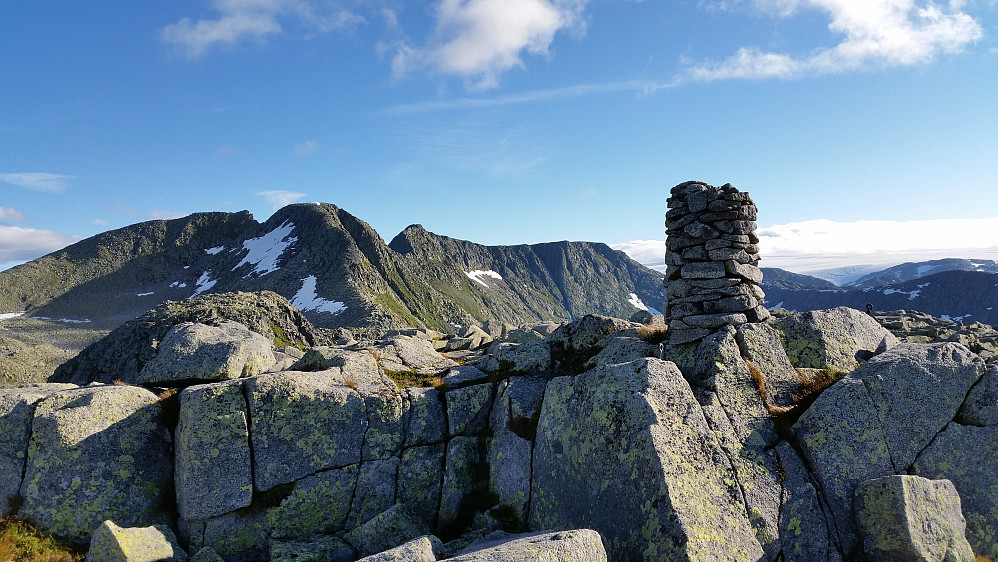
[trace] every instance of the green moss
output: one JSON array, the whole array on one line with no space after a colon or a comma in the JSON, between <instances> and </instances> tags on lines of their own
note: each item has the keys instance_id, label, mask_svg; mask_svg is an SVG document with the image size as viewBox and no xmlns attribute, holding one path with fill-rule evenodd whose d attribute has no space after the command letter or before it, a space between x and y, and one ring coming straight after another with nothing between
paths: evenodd
<instances>
[{"instance_id":1,"label":"green moss","mask_svg":"<svg viewBox=\"0 0 998 562\"><path fill-rule=\"evenodd\" d=\"M271 320L270 327L274 335L273 347L280 349L288 347L295 347L304 352L308 347L305 343L299 340L291 340L283 329L275 322Z\"/></svg>"}]
</instances>

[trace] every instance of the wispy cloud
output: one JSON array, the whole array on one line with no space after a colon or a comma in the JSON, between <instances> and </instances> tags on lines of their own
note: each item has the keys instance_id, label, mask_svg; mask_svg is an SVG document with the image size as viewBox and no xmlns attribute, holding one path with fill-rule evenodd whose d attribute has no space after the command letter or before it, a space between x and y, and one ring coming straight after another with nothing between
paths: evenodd
<instances>
[{"instance_id":1,"label":"wispy cloud","mask_svg":"<svg viewBox=\"0 0 998 562\"><path fill-rule=\"evenodd\" d=\"M188 213L159 209L154 209L145 214L146 218L150 220L168 220L185 217Z\"/></svg>"},{"instance_id":2,"label":"wispy cloud","mask_svg":"<svg viewBox=\"0 0 998 562\"><path fill-rule=\"evenodd\" d=\"M258 192L257 194L263 197L271 206L273 210L277 210L283 207L294 203L305 196L307 194L283 190L273 190L271 191Z\"/></svg>"},{"instance_id":3,"label":"wispy cloud","mask_svg":"<svg viewBox=\"0 0 998 562\"><path fill-rule=\"evenodd\" d=\"M558 32L564 30L583 31L582 12L588 0L440 0L435 7L436 31L425 47L413 47L406 44L400 45L392 63L395 74L400 77L414 70L425 70L435 73L464 78L471 89L485 90L496 87L502 74L523 64L521 57L524 52L537 56L548 56L548 49Z\"/></svg>"},{"instance_id":4,"label":"wispy cloud","mask_svg":"<svg viewBox=\"0 0 998 562\"><path fill-rule=\"evenodd\" d=\"M0 220L7 220L20 222L24 222L27 220L24 214L20 211L16 209L10 208L0 207Z\"/></svg>"},{"instance_id":5,"label":"wispy cloud","mask_svg":"<svg viewBox=\"0 0 998 562\"><path fill-rule=\"evenodd\" d=\"M548 159L553 150L537 143L523 127L503 125L487 120L468 120L420 130L412 135L411 143L420 161L432 161L457 170L477 172L483 172L496 177L508 176L534 167Z\"/></svg>"},{"instance_id":6,"label":"wispy cloud","mask_svg":"<svg viewBox=\"0 0 998 562\"><path fill-rule=\"evenodd\" d=\"M0 225L0 263L24 261L34 259L64 247L81 239L80 237L62 233L14 226Z\"/></svg>"},{"instance_id":7,"label":"wispy cloud","mask_svg":"<svg viewBox=\"0 0 998 562\"><path fill-rule=\"evenodd\" d=\"M849 265L868 264L892 264L944 257L981 257L998 253L998 218L976 219L943 219L906 221L874 220L843 222L820 219L769 226L758 230L761 264L765 267L779 267L802 273ZM664 264L664 240L636 240L612 245L648 267Z\"/></svg>"},{"instance_id":8,"label":"wispy cloud","mask_svg":"<svg viewBox=\"0 0 998 562\"><path fill-rule=\"evenodd\" d=\"M453 110L489 108L530 103L550 102L573 98L622 92L633 92L643 95L650 95L662 89L675 87L679 82L665 82L646 80L631 80L603 83L574 85L565 87L530 91L514 94L485 97L465 97L448 100L440 100L392 106L382 112L388 115L401 115Z\"/></svg>"},{"instance_id":9,"label":"wispy cloud","mask_svg":"<svg viewBox=\"0 0 998 562\"><path fill-rule=\"evenodd\" d=\"M202 56L213 47L221 45L232 45L249 40L261 40L282 32L282 21L290 20L300 23L311 31L326 32L347 28L363 22L364 18L339 3L317 0L214 0L210 3L218 16L213 19L199 19L195 21L185 17L173 24L163 27L160 31L160 37L163 42L173 45L190 58Z\"/></svg>"},{"instance_id":10,"label":"wispy cloud","mask_svg":"<svg viewBox=\"0 0 998 562\"><path fill-rule=\"evenodd\" d=\"M704 82L729 79L795 78L803 75L837 73L869 67L910 65L929 62L941 53L955 53L983 36L982 25L962 10L962 2L951 1L948 8L922 0L753 0L752 5L758 10L781 17L790 17L806 9L824 11L829 19L828 30L844 39L833 47L819 47L804 56L765 51L756 47L745 47L721 62L696 64L688 68L685 79ZM715 4L725 9L727 3Z\"/></svg>"},{"instance_id":11,"label":"wispy cloud","mask_svg":"<svg viewBox=\"0 0 998 562\"><path fill-rule=\"evenodd\" d=\"M314 141L306 141L297 145L294 150L295 155L300 156L306 156L310 155L314 153L318 150L320 145Z\"/></svg>"},{"instance_id":12,"label":"wispy cloud","mask_svg":"<svg viewBox=\"0 0 998 562\"><path fill-rule=\"evenodd\" d=\"M23 172L21 173L6 173L0 174L0 181L13 185L40 192L57 193L64 191L74 177L69 175L37 172Z\"/></svg>"},{"instance_id":13,"label":"wispy cloud","mask_svg":"<svg viewBox=\"0 0 998 562\"><path fill-rule=\"evenodd\" d=\"M92 223L99 226L103 226L105 227L110 225L109 221L103 219L97 218L96 218L92 220Z\"/></svg>"}]
</instances>

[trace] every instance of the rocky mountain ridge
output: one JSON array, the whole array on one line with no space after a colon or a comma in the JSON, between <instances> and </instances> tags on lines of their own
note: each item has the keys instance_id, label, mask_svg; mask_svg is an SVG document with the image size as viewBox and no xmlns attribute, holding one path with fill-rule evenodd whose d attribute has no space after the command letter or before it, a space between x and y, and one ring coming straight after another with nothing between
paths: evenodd
<instances>
[{"instance_id":1,"label":"rocky mountain ridge","mask_svg":"<svg viewBox=\"0 0 998 562\"><path fill-rule=\"evenodd\" d=\"M567 242L513 246L485 246L436 235L414 224L387 245L368 224L331 204L296 204L281 209L261 225L248 213L198 213L182 219L146 222L100 234L28 263L0 273L0 312L9 313L27 311L28 316L87 322L91 327L110 329L166 301L215 292L271 290L291 300L316 326L362 328L380 331L395 327L426 327L446 331L470 324L566 320L594 312L625 317L642 308L664 309L660 274L599 243Z\"/></svg>"}]
</instances>

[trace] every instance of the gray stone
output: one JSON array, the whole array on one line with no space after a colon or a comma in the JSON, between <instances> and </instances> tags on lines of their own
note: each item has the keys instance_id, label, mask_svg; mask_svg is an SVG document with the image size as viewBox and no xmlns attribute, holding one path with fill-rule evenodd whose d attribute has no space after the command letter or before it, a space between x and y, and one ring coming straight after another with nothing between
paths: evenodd
<instances>
[{"instance_id":1,"label":"gray stone","mask_svg":"<svg viewBox=\"0 0 998 562\"><path fill-rule=\"evenodd\" d=\"M588 529L575 529L577 530L539 532L514 534L497 531L474 542L454 557L449 559L455 562L499 562L516 561L553 562L606 562L608 558L599 533Z\"/></svg>"},{"instance_id":2,"label":"gray stone","mask_svg":"<svg viewBox=\"0 0 998 562\"><path fill-rule=\"evenodd\" d=\"M276 540L270 542L270 562L352 562L356 559L352 548L339 538L328 536L314 535L291 541L282 541Z\"/></svg>"},{"instance_id":3,"label":"gray stone","mask_svg":"<svg viewBox=\"0 0 998 562\"><path fill-rule=\"evenodd\" d=\"M824 510L816 489L805 466L796 452L788 442L780 441L775 450L783 476L779 529L780 544L785 562L832 562L841 559L833 545Z\"/></svg>"},{"instance_id":4,"label":"gray stone","mask_svg":"<svg viewBox=\"0 0 998 562\"><path fill-rule=\"evenodd\" d=\"M443 546L439 539L432 535L425 535L411 540L397 547L363 558L357 562L435 562L443 552Z\"/></svg>"},{"instance_id":5,"label":"gray stone","mask_svg":"<svg viewBox=\"0 0 998 562\"><path fill-rule=\"evenodd\" d=\"M733 260L728 260L722 263L726 274L739 277L754 284L758 284L762 282L763 276L759 268L750 263L743 263Z\"/></svg>"},{"instance_id":6,"label":"gray stone","mask_svg":"<svg viewBox=\"0 0 998 562\"><path fill-rule=\"evenodd\" d=\"M275 538L294 538L316 533L329 534L344 529L351 506L358 479L358 466L352 465L344 468L327 470L301 479L295 482L292 492L276 506L266 510L265 519L271 536Z\"/></svg>"},{"instance_id":7,"label":"gray stone","mask_svg":"<svg viewBox=\"0 0 998 562\"><path fill-rule=\"evenodd\" d=\"M684 279L712 279L725 277L725 266L723 262L707 262L691 263L683 266L681 270L681 274Z\"/></svg>"},{"instance_id":8,"label":"gray stone","mask_svg":"<svg viewBox=\"0 0 998 562\"><path fill-rule=\"evenodd\" d=\"M932 345L902 344L872 359L823 392L792 428L799 445L824 493L838 526L837 531L845 552L851 551L858 542L852 522L852 502L855 488L860 482L906 471L918 453L926 447L956 414L962 400L983 369L983 361L958 344L946 343Z\"/></svg>"},{"instance_id":9,"label":"gray stone","mask_svg":"<svg viewBox=\"0 0 998 562\"><path fill-rule=\"evenodd\" d=\"M339 366L334 360L340 356L345 350L339 347L325 346L317 346L309 349L296 361L286 370L307 372L320 371Z\"/></svg>"},{"instance_id":10,"label":"gray stone","mask_svg":"<svg viewBox=\"0 0 998 562\"><path fill-rule=\"evenodd\" d=\"M203 547L189 558L188 562L225 562L223 558L216 553L211 547Z\"/></svg>"},{"instance_id":11,"label":"gray stone","mask_svg":"<svg viewBox=\"0 0 998 562\"><path fill-rule=\"evenodd\" d=\"M164 560L174 560L178 562L187 562L189 556L180 546L172 530L167 525L158 525L143 527L121 528L112 521L106 519L92 534L86 562L154 562Z\"/></svg>"},{"instance_id":12,"label":"gray stone","mask_svg":"<svg viewBox=\"0 0 998 562\"><path fill-rule=\"evenodd\" d=\"M779 438L753 376L742 358L734 336L735 328L727 328L704 339L694 354L691 367L686 374L701 390L697 394L707 421L731 463L743 494L756 538L765 551L767 560L774 560L780 551L778 528L782 489L779 462L772 447Z\"/></svg>"},{"instance_id":13,"label":"gray stone","mask_svg":"<svg viewBox=\"0 0 998 562\"><path fill-rule=\"evenodd\" d=\"M195 528L198 533L188 538L188 550L193 551L209 547L227 562L261 562L269 559L269 535L265 519L265 511L252 508L245 508L216 517L196 522L190 522L186 526Z\"/></svg>"},{"instance_id":14,"label":"gray stone","mask_svg":"<svg viewBox=\"0 0 998 562\"><path fill-rule=\"evenodd\" d=\"M834 309L792 313L772 325L782 333L788 357L795 367L822 368L828 367L848 372L857 367L860 363L898 344L897 338L866 314L857 310L844 307Z\"/></svg>"},{"instance_id":15,"label":"gray stone","mask_svg":"<svg viewBox=\"0 0 998 562\"><path fill-rule=\"evenodd\" d=\"M736 296L710 301L704 302L703 306L704 312L710 314L743 312L754 308L757 304L756 299L748 295L740 295Z\"/></svg>"},{"instance_id":16,"label":"gray stone","mask_svg":"<svg viewBox=\"0 0 998 562\"><path fill-rule=\"evenodd\" d=\"M959 494L962 504L962 511L967 523L966 536L975 553L998 559L998 483L998 472L995 468L998 457L998 426L978 427L950 423L918 457L912 468L913 473L933 480L946 479L952 482Z\"/></svg>"},{"instance_id":17,"label":"gray stone","mask_svg":"<svg viewBox=\"0 0 998 562\"><path fill-rule=\"evenodd\" d=\"M955 421L963 425L986 426L998 425L998 364L991 363L987 368L980 380L971 388L959 411Z\"/></svg>"},{"instance_id":18,"label":"gray stone","mask_svg":"<svg viewBox=\"0 0 998 562\"><path fill-rule=\"evenodd\" d=\"M448 391L446 396L448 428L450 436L463 435L474 435L480 433L487 425L495 388L494 384L480 384L455 390Z\"/></svg>"},{"instance_id":19,"label":"gray stone","mask_svg":"<svg viewBox=\"0 0 998 562\"><path fill-rule=\"evenodd\" d=\"M47 533L81 545L89 541L94 530L108 518L128 527L165 523L170 516L164 511L173 483L173 464L170 456L171 436L163 421L163 412L155 394L143 388L131 386L89 386L54 393L36 403L25 476L19 491L25 502L18 515L32 521Z\"/></svg>"},{"instance_id":20,"label":"gray stone","mask_svg":"<svg viewBox=\"0 0 998 562\"><path fill-rule=\"evenodd\" d=\"M766 324L747 323L739 326L736 336L742 356L749 360L759 372L771 404L786 407L790 406L796 402L795 396L802 396L803 392L798 373L790 362L777 333L772 327Z\"/></svg>"},{"instance_id":21,"label":"gray stone","mask_svg":"<svg viewBox=\"0 0 998 562\"><path fill-rule=\"evenodd\" d=\"M869 560L898 561L933 561L974 562L974 553L965 536L966 524L961 508L960 496L949 480L931 480L911 475L893 475L863 482L856 488L855 503L856 522L862 536L864 552Z\"/></svg>"},{"instance_id":22,"label":"gray stone","mask_svg":"<svg viewBox=\"0 0 998 562\"><path fill-rule=\"evenodd\" d=\"M393 457L388 459L365 462L361 466L346 528L351 529L389 508L395 503L396 493L396 478L400 462L400 457Z\"/></svg>"},{"instance_id":23,"label":"gray stone","mask_svg":"<svg viewBox=\"0 0 998 562\"><path fill-rule=\"evenodd\" d=\"M446 462L440 500L437 528L441 530L459 530L469 522L460 520L461 513L460 509L465 497L475 489L479 478L487 478L487 474L479 474L480 470L476 470L480 464L482 453L479 437L458 436L451 439L447 446Z\"/></svg>"},{"instance_id":24,"label":"gray stone","mask_svg":"<svg viewBox=\"0 0 998 562\"><path fill-rule=\"evenodd\" d=\"M416 372L427 374L435 373L457 365L457 363L443 356L435 350L432 344L427 340L399 335L390 338L385 342L379 344L377 350L381 358L380 362L383 368L400 371L405 370L412 370Z\"/></svg>"},{"instance_id":25,"label":"gray stone","mask_svg":"<svg viewBox=\"0 0 998 562\"><path fill-rule=\"evenodd\" d=\"M683 322L693 328L715 329L730 325L740 325L746 323L747 319L745 315L741 313L720 313L718 314L708 314L689 316L683 317Z\"/></svg>"},{"instance_id":26,"label":"gray stone","mask_svg":"<svg viewBox=\"0 0 998 562\"><path fill-rule=\"evenodd\" d=\"M252 378L245 382L251 417L251 439L254 455L254 475L256 488L262 492L324 469L355 464L361 461L361 448L368 425L368 418L364 397L347 385L338 369L313 373L286 372Z\"/></svg>"},{"instance_id":27,"label":"gray stone","mask_svg":"<svg viewBox=\"0 0 998 562\"><path fill-rule=\"evenodd\" d=\"M439 507L445 460L445 445L441 443L433 445L409 448L403 452L397 480L397 501L422 518L428 528L437 528L437 512Z\"/></svg>"},{"instance_id":28,"label":"gray stone","mask_svg":"<svg viewBox=\"0 0 998 562\"><path fill-rule=\"evenodd\" d=\"M421 520L408 511L403 505L397 504L352 530L344 536L344 540L350 544L361 557L381 552L402 544L421 536L426 535L428 530Z\"/></svg>"},{"instance_id":29,"label":"gray stone","mask_svg":"<svg viewBox=\"0 0 998 562\"><path fill-rule=\"evenodd\" d=\"M550 372L551 360L550 348L544 340L532 340L521 343L499 342L493 343L488 349L487 354L477 366L485 372L497 372L515 374L546 374Z\"/></svg>"},{"instance_id":30,"label":"gray stone","mask_svg":"<svg viewBox=\"0 0 998 562\"><path fill-rule=\"evenodd\" d=\"M275 361L271 342L264 336L250 330L241 323L228 321L216 326L187 322L173 326L160 343L156 355L144 365L133 382L145 384L189 380L222 380L253 376L266 372Z\"/></svg>"},{"instance_id":31,"label":"gray stone","mask_svg":"<svg viewBox=\"0 0 998 562\"><path fill-rule=\"evenodd\" d=\"M51 384L38 387L0 389L0 518L12 511L8 502L11 497L18 494L26 464L31 424L34 415L35 405L41 399L55 391L76 388L76 385L58 384Z\"/></svg>"},{"instance_id":32,"label":"gray stone","mask_svg":"<svg viewBox=\"0 0 998 562\"><path fill-rule=\"evenodd\" d=\"M409 447L419 445L425 445L442 442L446 436L447 428L447 423L442 399L438 390L434 388L407 388L405 391L408 404L406 419L407 423L404 446Z\"/></svg>"},{"instance_id":33,"label":"gray stone","mask_svg":"<svg viewBox=\"0 0 998 562\"><path fill-rule=\"evenodd\" d=\"M512 509L513 514L522 522L526 522L529 505L532 451L546 380L524 377L513 377L500 384L499 392L492 410L490 425L492 437L488 444L487 457L489 468L490 489L497 494L499 503Z\"/></svg>"},{"instance_id":34,"label":"gray stone","mask_svg":"<svg viewBox=\"0 0 998 562\"><path fill-rule=\"evenodd\" d=\"M449 389L459 388L471 384L476 384L488 381L488 375L476 367L469 365L463 366L453 367L443 376L443 380Z\"/></svg>"},{"instance_id":35,"label":"gray stone","mask_svg":"<svg viewBox=\"0 0 998 562\"><path fill-rule=\"evenodd\" d=\"M247 405L243 394L241 380L188 387L180 395L180 412L175 441L175 482L178 514L184 519L206 519L250 505L253 491L252 466L247 419Z\"/></svg>"},{"instance_id":36,"label":"gray stone","mask_svg":"<svg viewBox=\"0 0 998 562\"><path fill-rule=\"evenodd\" d=\"M558 377L547 384L534 449L530 528L588 527L603 535L611 558L659 560L675 559L712 560L720 558L756 560L764 555L751 530L744 504L730 466L710 430L692 391L674 364L651 358L630 363L601 367L574 377Z\"/></svg>"},{"instance_id":37,"label":"gray stone","mask_svg":"<svg viewBox=\"0 0 998 562\"><path fill-rule=\"evenodd\" d=\"M616 337L609 340L608 344L597 354L587 361L585 366L587 369L606 364L625 363L647 357L657 356L658 352L658 345L631 337Z\"/></svg>"}]
</instances>

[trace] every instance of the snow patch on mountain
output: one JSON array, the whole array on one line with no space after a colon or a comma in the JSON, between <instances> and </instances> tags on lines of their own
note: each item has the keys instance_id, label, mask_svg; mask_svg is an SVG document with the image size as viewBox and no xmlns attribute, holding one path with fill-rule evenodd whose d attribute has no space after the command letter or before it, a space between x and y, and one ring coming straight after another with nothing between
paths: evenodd
<instances>
[{"instance_id":1,"label":"snow patch on mountain","mask_svg":"<svg viewBox=\"0 0 998 562\"><path fill-rule=\"evenodd\" d=\"M21 316L25 314L24 312L17 312L13 313L4 313L0 314L0 321L17 317Z\"/></svg>"},{"instance_id":2,"label":"snow patch on mountain","mask_svg":"<svg viewBox=\"0 0 998 562\"><path fill-rule=\"evenodd\" d=\"M490 277L499 280L503 279L499 273L491 270L476 270L464 272L470 279L478 283L484 287L489 288L491 287L482 279L485 277Z\"/></svg>"},{"instance_id":3,"label":"snow patch on mountain","mask_svg":"<svg viewBox=\"0 0 998 562\"><path fill-rule=\"evenodd\" d=\"M336 314L341 312L347 308L344 303L336 301L329 301L318 296L316 291L317 285L317 278L314 276L309 276L302 280L303 284L301 288L295 295L291 301L299 310L306 311L326 312L332 314Z\"/></svg>"},{"instance_id":4,"label":"snow patch on mountain","mask_svg":"<svg viewBox=\"0 0 998 562\"><path fill-rule=\"evenodd\" d=\"M210 271L205 271L196 282L196 291L190 296L192 297L196 296L212 288L217 283L217 279L210 279Z\"/></svg>"},{"instance_id":5,"label":"snow patch on mountain","mask_svg":"<svg viewBox=\"0 0 998 562\"><path fill-rule=\"evenodd\" d=\"M225 246L219 246L207 249L204 250L206 254L211 255L215 255L225 250Z\"/></svg>"},{"instance_id":6,"label":"snow patch on mountain","mask_svg":"<svg viewBox=\"0 0 998 562\"><path fill-rule=\"evenodd\" d=\"M918 289L909 292L896 289L892 288L887 288L882 290L883 295L898 294L905 294L909 296L909 300L913 300L918 297L921 291Z\"/></svg>"},{"instance_id":7,"label":"snow patch on mountain","mask_svg":"<svg viewBox=\"0 0 998 562\"><path fill-rule=\"evenodd\" d=\"M136 297L137 296L140 297L152 295L155 293L153 292L146 292L142 293L137 293Z\"/></svg>"},{"instance_id":8,"label":"snow patch on mountain","mask_svg":"<svg viewBox=\"0 0 998 562\"><path fill-rule=\"evenodd\" d=\"M251 264L255 268L243 277L248 278L251 274L256 273L260 275L265 275L278 269L277 261L292 244L297 242L298 238L289 236L295 227L290 221L286 221L277 228L261 237L249 239L243 242L243 248L248 251L247 255L234 267L233 271L245 264Z\"/></svg>"}]
</instances>

